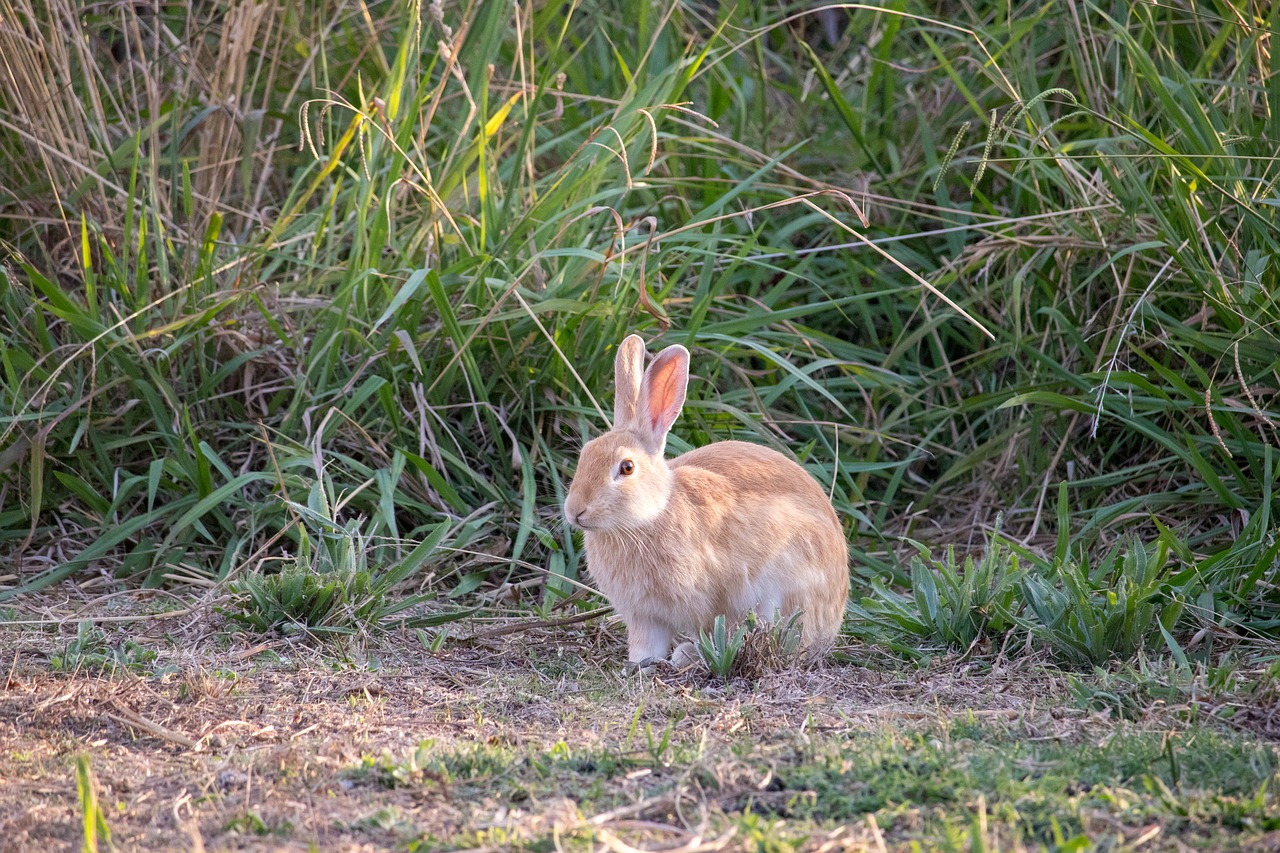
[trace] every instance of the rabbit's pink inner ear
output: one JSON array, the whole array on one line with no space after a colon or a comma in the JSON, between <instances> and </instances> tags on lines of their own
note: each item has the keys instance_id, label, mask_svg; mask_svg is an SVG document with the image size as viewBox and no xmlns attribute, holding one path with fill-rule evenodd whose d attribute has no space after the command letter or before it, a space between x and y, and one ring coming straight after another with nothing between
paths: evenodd
<instances>
[{"instance_id":1,"label":"rabbit's pink inner ear","mask_svg":"<svg viewBox=\"0 0 1280 853\"><path fill-rule=\"evenodd\" d=\"M636 427L640 420L640 411L645 347L642 339L636 335L629 335L619 346L615 360L615 396L614 429L626 429Z\"/></svg>"},{"instance_id":2,"label":"rabbit's pink inner ear","mask_svg":"<svg viewBox=\"0 0 1280 853\"><path fill-rule=\"evenodd\" d=\"M688 379L689 353L683 346L673 345L659 353L645 375L645 400L648 411L648 427L660 448L665 442L665 437L677 418L685 401Z\"/></svg>"}]
</instances>

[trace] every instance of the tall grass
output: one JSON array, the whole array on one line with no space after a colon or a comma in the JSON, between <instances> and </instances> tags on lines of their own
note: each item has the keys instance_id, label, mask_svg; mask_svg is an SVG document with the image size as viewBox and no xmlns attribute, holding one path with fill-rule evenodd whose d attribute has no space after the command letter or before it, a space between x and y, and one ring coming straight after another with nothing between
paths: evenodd
<instances>
[{"instance_id":1,"label":"tall grass","mask_svg":"<svg viewBox=\"0 0 1280 853\"><path fill-rule=\"evenodd\" d=\"M1112 3L847 6L818 21L809 5L378 3L357 12L324 4L200 4L87 12L63 1L0 0L1 33L0 235L10 254L1 275L0 544L12 557L5 597L104 568L113 583L212 582L298 550L302 532L291 504L327 476L341 496L336 524L367 518L397 560L446 519L456 528L450 547L498 556L499 564L456 555L438 576L461 592L531 571L573 578L581 555L556 513L579 441L604 425L613 345L630 329L694 347L696 376L674 448L739 436L792 451L830 490L854 541L854 572L906 580L901 537L968 549L1004 511L1004 534L1035 553L1055 550L1054 496L1065 481L1065 531L1077 553L1109 554L1120 536L1176 533L1175 571L1206 586L1205 608L1263 628L1274 622L1276 387L1276 97L1269 8Z\"/></svg>"}]
</instances>

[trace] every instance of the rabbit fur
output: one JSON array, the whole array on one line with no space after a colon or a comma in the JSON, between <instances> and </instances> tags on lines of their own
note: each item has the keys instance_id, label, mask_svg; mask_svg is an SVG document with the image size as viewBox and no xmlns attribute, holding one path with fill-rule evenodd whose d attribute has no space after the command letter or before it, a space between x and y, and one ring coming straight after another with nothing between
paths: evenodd
<instances>
[{"instance_id":1,"label":"rabbit fur","mask_svg":"<svg viewBox=\"0 0 1280 853\"><path fill-rule=\"evenodd\" d=\"M645 343L632 334L621 343L615 359L615 413L613 429L585 444L563 508L567 521L583 531L588 571L627 626L630 662L642 665L668 657L674 639L710 629L717 614L737 623L750 611L767 620L802 613L802 647L812 656L829 650L841 625L848 591L847 546L839 520L823 489L799 464L775 450L741 441L721 441L665 460L665 440L684 403L689 374L689 351L678 345L666 347L644 370Z\"/></svg>"}]
</instances>

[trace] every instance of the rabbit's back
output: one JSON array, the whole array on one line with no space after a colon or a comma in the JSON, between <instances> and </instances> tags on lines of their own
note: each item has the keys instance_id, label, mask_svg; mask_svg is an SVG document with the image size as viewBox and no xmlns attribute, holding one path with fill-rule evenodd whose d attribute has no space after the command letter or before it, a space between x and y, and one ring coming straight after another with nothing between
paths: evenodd
<instances>
[{"instance_id":1,"label":"rabbit's back","mask_svg":"<svg viewBox=\"0 0 1280 853\"><path fill-rule=\"evenodd\" d=\"M840 629L848 594L848 548L840 522L825 492L807 471L786 455L761 445L727 440L692 450L670 461L683 493L699 507L719 507L720 511L705 519L704 530L716 537L719 552L734 555L741 566L750 567L748 582L729 598L724 612L741 615L750 609L768 613L776 609L784 616L803 610L806 644L830 642Z\"/></svg>"}]
</instances>

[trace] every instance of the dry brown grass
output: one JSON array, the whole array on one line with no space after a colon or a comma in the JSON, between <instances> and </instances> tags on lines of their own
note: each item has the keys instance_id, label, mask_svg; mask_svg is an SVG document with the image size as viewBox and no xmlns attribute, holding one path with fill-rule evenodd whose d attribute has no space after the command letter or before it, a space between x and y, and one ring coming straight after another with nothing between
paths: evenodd
<instances>
[{"instance_id":1,"label":"dry brown grass","mask_svg":"<svg viewBox=\"0 0 1280 853\"><path fill-rule=\"evenodd\" d=\"M157 850L202 846L206 849L384 849L397 835L370 823L371 816L394 813L418 832L441 838L507 821L527 834L569 828L586 819L572 801L538 802L514 816L499 803L460 802L441 786L393 788L354 783L344 774L368 756L404 756L427 738L447 747L480 744L549 748L562 741L583 749L619 745L633 726L672 727L673 742L728 743L747 734L767 750L769 744L857 728L929 726L969 712L1041 735L1071 736L1096 723L1092 718L1061 706L1063 680L1011 669L976 681L960 666L941 666L919 678L837 664L724 685L693 672L628 677L623 671L624 648L618 629L601 622L453 643L443 655L427 656L415 637L399 636L359 650L345 663L314 649L211 632L200 614L125 622L152 604L123 604L106 628L108 644L126 637L160 652L151 666L172 673L144 678L128 671L51 674L49 661L74 633L74 623L9 631L0 638L7 674L0 697L0 833L16 851L77 844L80 818L73 771L75 755L89 753L116 842L124 849ZM679 790L654 795L650 780L643 774L611 782L633 806L597 820L592 830L624 834L669 820L676 834ZM758 786L727 751L711 765L720 782L712 806L730 808ZM287 834L258 836L247 830L249 813L268 827L289 827Z\"/></svg>"},{"instance_id":2,"label":"dry brown grass","mask_svg":"<svg viewBox=\"0 0 1280 853\"><path fill-rule=\"evenodd\" d=\"M495 631L494 625L452 625L453 638L436 657L425 653L416 635L395 635L367 644L328 649L226 633L208 606L156 613L165 600L142 594L93 602L89 611L112 614L101 624L105 646L131 641L158 652L144 676L123 668L54 673L50 664L75 635L77 614L54 602L0 636L0 829L9 850L45 850L79 845L81 818L74 773L76 756L89 755L108 821L120 850L379 850L417 838L498 844L494 839L589 838L609 849L741 849L746 839L724 836L724 817L750 808L785 812L794 790L773 790L759 767L787 763L805 744L878 731L946 738L954 726L977 724L1029 743L1103 742L1124 724L1106 712L1085 712L1072 699L1066 675L1025 656L1019 660L949 658L915 671L885 659L869 667L831 662L806 670L761 672L754 681L720 682L697 670L627 675L621 628L599 618L568 626ZM484 779L463 793L428 769L404 771L405 762L424 740L447 752L479 748L545 753L567 743L576 755L644 753L646 729L669 736L674 749L698 750L693 764L653 764L625 774L600 776L595 809L574 789L513 804ZM880 829L873 822L814 830L809 849L879 850ZM1140 725L1145 730L1177 730L1187 709L1152 703ZM931 819L916 808L895 818L893 850ZM1280 698L1259 697L1270 703L1239 718L1266 734ZM388 766L411 776L394 784L377 783Z\"/></svg>"},{"instance_id":3,"label":"dry brown grass","mask_svg":"<svg viewBox=\"0 0 1280 853\"><path fill-rule=\"evenodd\" d=\"M152 210L170 237L182 242L201 240L213 214L227 216L230 233L242 234L247 225L260 223L276 176L276 157L292 145L282 139L286 122L269 110L277 85L298 87L305 81L314 58L286 49L287 27L278 4L241 2L155 9L148 3L86 4L57 0L0 0L0 152L9 159L9 173L26 183L0 192L0 217L12 219L19 230L32 222L57 226L48 233L52 243L68 240L78 249L79 222L63 222L68 210L81 212L114 241L124 233L128 205ZM183 172L184 162L191 178L188 197ZM136 189L130 193L131 171L136 167Z\"/></svg>"}]
</instances>

